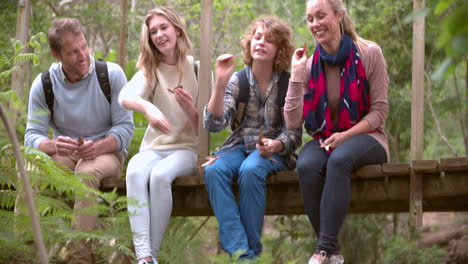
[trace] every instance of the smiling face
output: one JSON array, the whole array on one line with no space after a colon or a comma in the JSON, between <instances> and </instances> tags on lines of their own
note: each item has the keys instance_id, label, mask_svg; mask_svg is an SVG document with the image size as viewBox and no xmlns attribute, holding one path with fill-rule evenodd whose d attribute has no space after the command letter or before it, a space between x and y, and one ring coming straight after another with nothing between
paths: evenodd
<instances>
[{"instance_id":1,"label":"smiling face","mask_svg":"<svg viewBox=\"0 0 468 264\"><path fill-rule=\"evenodd\" d=\"M53 56L62 63L63 70L65 73L68 81L72 83L76 82L82 79L88 73L90 64L90 59L88 46L85 37L83 33L76 34L69 32L67 32L62 35L62 43L60 51L56 51L52 50Z\"/></svg>"},{"instance_id":2,"label":"smiling face","mask_svg":"<svg viewBox=\"0 0 468 264\"><path fill-rule=\"evenodd\" d=\"M150 20L148 25L150 37L152 42L157 49L163 56L166 63L171 62L175 60L175 49L177 42L177 38L180 33L178 29L171 23L170 23L166 17L159 15L154 15Z\"/></svg>"},{"instance_id":3,"label":"smiling face","mask_svg":"<svg viewBox=\"0 0 468 264\"><path fill-rule=\"evenodd\" d=\"M254 63L255 62L272 63L273 65L277 53L278 47L269 36L268 32L266 32L263 25L259 25L256 29L251 41L250 50L251 55Z\"/></svg>"},{"instance_id":4,"label":"smiling face","mask_svg":"<svg viewBox=\"0 0 468 264\"><path fill-rule=\"evenodd\" d=\"M316 40L324 47L327 52L331 51L338 50L339 45L341 37L340 22L343 17L343 13L335 13L329 4L328 0L307 0L307 6L306 11L308 28Z\"/></svg>"}]
</instances>

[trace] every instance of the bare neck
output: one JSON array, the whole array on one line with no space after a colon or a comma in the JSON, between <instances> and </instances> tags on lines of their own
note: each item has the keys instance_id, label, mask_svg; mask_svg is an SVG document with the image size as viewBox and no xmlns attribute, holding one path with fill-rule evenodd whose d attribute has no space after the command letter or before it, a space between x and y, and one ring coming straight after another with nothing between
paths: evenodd
<instances>
[{"instance_id":1,"label":"bare neck","mask_svg":"<svg viewBox=\"0 0 468 264\"><path fill-rule=\"evenodd\" d=\"M263 94L265 93L269 82L272 76L273 72L273 67L272 63L259 63L253 62L252 65L252 71L255 78Z\"/></svg>"}]
</instances>

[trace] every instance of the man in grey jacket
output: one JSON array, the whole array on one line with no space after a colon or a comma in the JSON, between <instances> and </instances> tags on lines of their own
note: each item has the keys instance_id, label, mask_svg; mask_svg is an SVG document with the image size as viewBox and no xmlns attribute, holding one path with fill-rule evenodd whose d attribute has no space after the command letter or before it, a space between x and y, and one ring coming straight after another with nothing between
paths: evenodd
<instances>
[{"instance_id":1,"label":"man in grey jacket","mask_svg":"<svg viewBox=\"0 0 468 264\"><path fill-rule=\"evenodd\" d=\"M124 72L117 64L107 62L108 80L110 87L109 99L105 96L95 70L96 61L90 56L85 34L85 29L76 18L61 18L55 20L48 32L49 43L52 55L57 59L59 63L53 63L49 69L49 78L52 88L52 100L47 101L46 90L41 79L45 73L38 75L32 84L29 100L28 119L25 136L25 145L35 147L51 156L54 160L78 174L86 174L91 176L83 181L91 188L98 189L101 180L106 177L118 177L121 171L122 165L126 155L126 150L133 136L134 126L131 112L121 107L117 101L120 91L127 82ZM90 243L73 243L69 248L70 263L92 263L92 253ZM95 229L97 220L97 215L77 215L72 223L72 227L77 230L84 231ZM74 206L74 210L79 210L96 203L96 199L77 199ZM48 138L49 127L53 128L53 139Z\"/></svg>"}]
</instances>

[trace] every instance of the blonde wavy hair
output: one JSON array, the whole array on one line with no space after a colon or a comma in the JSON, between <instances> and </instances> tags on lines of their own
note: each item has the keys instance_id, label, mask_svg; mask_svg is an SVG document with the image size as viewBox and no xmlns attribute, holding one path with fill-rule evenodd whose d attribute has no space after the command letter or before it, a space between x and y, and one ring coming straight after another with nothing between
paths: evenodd
<instances>
[{"instance_id":1,"label":"blonde wavy hair","mask_svg":"<svg viewBox=\"0 0 468 264\"><path fill-rule=\"evenodd\" d=\"M288 69L291 63L291 58L294 51L294 47L292 43L292 32L290 27L284 22L277 17L269 16L265 16L254 21L248 28L245 34L241 38L241 44L243 51L243 60L245 64L252 66L252 58L250 51L251 42L256 30L259 26L263 26L269 38L276 44L278 48L273 67L273 70L280 71L280 72Z\"/></svg>"},{"instance_id":2,"label":"blonde wavy hair","mask_svg":"<svg viewBox=\"0 0 468 264\"><path fill-rule=\"evenodd\" d=\"M356 31L353 23L350 17L347 9L344 5L342 1L343 0L324 0L327 1L329 5L336 15L338 13L342 13L343 15L342 22L341 20L340 27L342 34L343 32L350 36L354 43L355 42L359 47L362 45L367 45L374 42L365 39L359 36ZM306 0L306 4L312 1L313 0Z\"/></svg>"},{"instance_id":3,"label":"blonde wavy hair","mask_svg":"<svg viewBox=\"0 0 468 264\"><path fill-rule=\"evenodd\" d=\"M147 81L146 94L153 95L155 86L157 81L155 73L156 69L163 60L163 56L155 46L150 37L149 27L149 23L154 16L163 16L178 30L179 34L176 41L175 54L177 63L177 67L179 71L179 84L183 76L182 68L182 64L186 58L186 56L190 54L192 48L192 44L189 38L184 24L175 10L169 7L158 7L148 11L143 21L140 36L140 54L136 65L138 69L142 70Z\"/></svg>"}]
</instances>

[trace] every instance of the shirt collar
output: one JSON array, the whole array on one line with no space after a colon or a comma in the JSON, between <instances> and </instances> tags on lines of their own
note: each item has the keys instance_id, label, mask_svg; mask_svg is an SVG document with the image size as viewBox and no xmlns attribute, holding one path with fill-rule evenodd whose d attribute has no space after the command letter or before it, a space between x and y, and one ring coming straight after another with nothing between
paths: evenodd
<instances>
[{"instance_id":1,"label":"shirt collar","mask_svg":"<svg viewBox=\"0 0 468 264\"><path fill-rule=\"evenodd\" d=\"M247 75L248 81L251 86L255 86L256 82L255 78L253 74L251 66L247 65L245 66L248 68ZM273 83L274 84L279 82L280 76L280 72L274 70L271 78L269 83Z\"/></svg>"},{"instance_id":2,"label":"shirt collar","mask_svg":"<svg viewBox=\"0 0 468 264\"><path fill-rule=\"evenodd\" d=\"M94 61L90 55L90 65L88 71L88 72L82 79L86 78L88 76L93 72L94 68ZM63 67L61 62L59 62L59 67L61 75L62 80L65 82L69 83L63 70Z\"/></svg>"}]
</instances>

